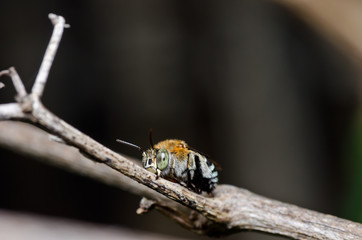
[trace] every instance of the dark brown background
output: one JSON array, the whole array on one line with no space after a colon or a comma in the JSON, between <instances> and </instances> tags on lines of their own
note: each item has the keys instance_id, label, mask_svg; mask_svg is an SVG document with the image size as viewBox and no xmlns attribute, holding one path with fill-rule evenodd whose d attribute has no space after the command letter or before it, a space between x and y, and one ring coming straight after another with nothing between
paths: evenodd
<instances>
[{"instance_id":1,"label":"dark brown background","mask_svg":"<svg viewBox=\"0 0 362 240\"><path fill-rule=\"evenodd\" d=\"M325 39L287 10L269 1L147 1L27 1L2 1L0 11L0 69L15 66L28 88L32 85L53 28L47 17L49 12L63 15L72 28L66 30L52 69L43 99L44 104L57 115L87 134L114 150L140 158L139 153L115 142L119 138L148 147L148 129L153 128L154 142L169 138L183 139L195 148L210 155L222 165L221 182L246 188L257 193L304 207L357 221L361 210L350 206L351 198L356 195L349 183L354 162L349 160L351 131L360 104L357 97L357 75L350 62ZM155 212L140 217L135 214L140 198L88 179L53 168L8 151L0 150L0 208L82 220L193 238L198 238ZM7 85L0 93L1 103L13 101L14 92L8 79L2 79ZM241 233L227 239L273 239L277 237L255 233Z\"/></svg>"}]
</instances>

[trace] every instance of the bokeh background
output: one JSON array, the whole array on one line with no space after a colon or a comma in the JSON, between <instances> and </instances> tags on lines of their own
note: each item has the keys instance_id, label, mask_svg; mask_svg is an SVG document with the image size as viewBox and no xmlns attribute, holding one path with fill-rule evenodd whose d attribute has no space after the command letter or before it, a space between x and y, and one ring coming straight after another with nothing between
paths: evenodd
<instances>
[{"instance_id":1,"label":"bokeh background","mask_svg":"<svg viewBox=\"0 0 362 240\"><path fill-rule=\"evenodd\" d=\"M47 108L66 121L105 145L119 152L140 158L138 152L116 143L115 139L120 138L148 148L148 130L152 128L155 142L168 138L183 139L193 147L212 156L223 167L220 182L235 185L265 196L362 223L362 159L361 62L355 61L334 40L323 34L293 11L274 1L231 0L223 1L140 0L134 1L45 1L5 0L0 3L0 69L15 66L28 88L32 86L53 28L47 16L51 12L64 16L72 28L66 29L47 84L43 100ZM145 216L135 215L140 197L38 162L5 149L0 149L0 209L4 209L124 227L186 238L199 238L155 211ZM0 90L1 103L12 102L15 93L9 79L1 78L7 86ZM239 233L227 239L280 239L263 233Z\"/></svg>"}]
</instances>

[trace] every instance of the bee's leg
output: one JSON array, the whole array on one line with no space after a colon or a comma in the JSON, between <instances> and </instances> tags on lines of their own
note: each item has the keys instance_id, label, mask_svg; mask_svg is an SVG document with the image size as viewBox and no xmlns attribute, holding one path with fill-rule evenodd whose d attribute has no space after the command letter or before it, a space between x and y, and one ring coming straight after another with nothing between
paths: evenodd
<instances>
[{"instance_id":1,"label":"bee's leg","mask_svg":"<svg viewBox=\"0 0 362 240\"><path fill-rule=\"evenodd\" d=\"M200 187L195 185L194 187L194 191L199 194L202 192L202 191Z\"/></svg>"},{"instance_id":2,"label":"bee's leg","mask_svg":"<svg viewBox=\"0 0 362 240\"><path fill-rule=\"evenodd\" d=\"M191 183L191 174L189 169L187 172L187 181L186 185L187 183L187 188L191 189L192 191L193 189L193 187Z\"/></svg>"},{"instance_id":3,"label":"bee's leg","mask_svg":"<svg viewBox=\"0 0 362 240\"><path fill-rule=\"evenodd\" d=\"M161 170L157 169L156 172L156 179L157 181L161 173Z\"/></svg>"}]
</instances>

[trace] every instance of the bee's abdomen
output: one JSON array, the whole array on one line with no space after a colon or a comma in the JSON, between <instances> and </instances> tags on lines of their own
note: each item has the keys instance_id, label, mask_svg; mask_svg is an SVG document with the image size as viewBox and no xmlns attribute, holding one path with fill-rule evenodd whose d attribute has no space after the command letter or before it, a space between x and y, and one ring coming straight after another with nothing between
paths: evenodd
<instances>
[{"instance_id":1,"label":"bee's abdomen","mask_svg":"<svg viewBox=\"0 0 362 240\"><path fill-rule=\"evenodd\" d=\"M215 165L204 156L200 154L196 153L190 153L189 156L189 161L194 161L195 167L193 173L190 174L191 187L197 192L205 191L209 193L213 190L218 182L218 173L215 169Z\"/></svg>"}]
</instances>

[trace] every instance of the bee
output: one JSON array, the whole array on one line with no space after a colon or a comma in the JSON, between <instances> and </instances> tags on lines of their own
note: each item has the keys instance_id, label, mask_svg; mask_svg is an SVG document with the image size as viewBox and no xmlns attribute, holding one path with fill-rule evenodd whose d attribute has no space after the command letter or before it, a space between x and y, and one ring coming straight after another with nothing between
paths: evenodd
<instances>
[{"instance_id":1,"label":"bee","mask_svg":"<svg viewBox=\"0 0 362 240\"><path fill-rule=\"evenodd\" d=\"M142 164L145 169L153 173L158 177L161 177L180 184L197 193L201 193L203 191L210 193L216 186L218 182L218 172L216 169L215 164L202 154L191 148L184 141L175 139L168 139L153 145L152 142L151 131L150 134L150 141L151 147L144 152L139 146L117 139L117 142L131 146L141 151L142 151Z\"/></svg>"}]
</instances>

